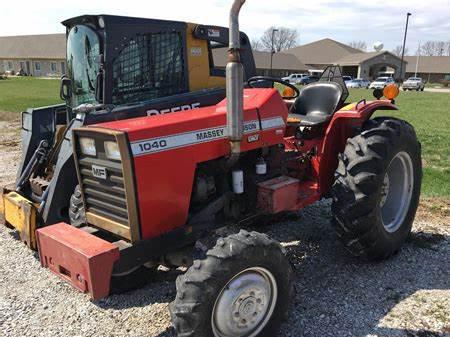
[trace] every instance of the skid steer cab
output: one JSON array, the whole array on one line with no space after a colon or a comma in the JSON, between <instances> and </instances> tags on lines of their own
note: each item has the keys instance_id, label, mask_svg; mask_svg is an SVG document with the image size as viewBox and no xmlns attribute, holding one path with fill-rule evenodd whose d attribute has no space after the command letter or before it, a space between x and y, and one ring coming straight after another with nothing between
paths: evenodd
<instances>
[{"instance_id":1,"label":"skid steer cab","mask_svg":"<svg viewBox=\"0 0 450 337\"><path fill-rule=\"evenodd\" d=\"M235 0L230 13L230 33L226 74L226 99L216 104L178 114L169 114L107 122L74 128L72 134L75 168L79 184L78 193L85 220L76 227L63 222L35 230L41 264L96 300L135 280L142 270L157 268L161 264L171 268L186 267L187 271L176 280L177 296L170 305L172 321L179 336L214 337L274 336L287 313L293 293L293 273L288 253L279 243L264 234L234 229L284 211L297 211L331 194L335 227L346 248L355 255L370 259L382 259L394 254L408 237L418 204L421 180L421 152L414 130L407 122L389 117L370 118L376 110L397 110L393 102L399 91L393 85L383 90L384 99L346 103L348 92L338 67L328 67L319 81L301 89L275 78L254 76L246 81L248 88L244 89L244 68L241 62L238 16L244 0ZM282 96L274 88L260 88L261 82L279 83L287 88Z\"/></svg>"},{"instance_id":2,"label":"skid steer cab","mask_svg":"<svg viewBox=\"0 0 450 337\"><path fill-rule=\"evenodd\" d=\"M217 104L225 98L225 72L220 61L226 53L229 37L228 28L181 22L103 15L86 15L63 21L67 31L67 74L62 77L60 94L65 104L28 110L22 113L22 157L18 167L17 179L14 185L3 188L2 206L7 223L17 229L22 239L32 248L36 248L34 233L36 228L64 221L77 225L81 224L85 219L78 214L81 204L79 192L76 188L77 180L73 156L72 130L81 126L131 118L179 113ZM255 76L255 65L248 37L243 33L239 33L242 44L239 53L244 69L244 78Z\"/></svg>"}]
</instances>

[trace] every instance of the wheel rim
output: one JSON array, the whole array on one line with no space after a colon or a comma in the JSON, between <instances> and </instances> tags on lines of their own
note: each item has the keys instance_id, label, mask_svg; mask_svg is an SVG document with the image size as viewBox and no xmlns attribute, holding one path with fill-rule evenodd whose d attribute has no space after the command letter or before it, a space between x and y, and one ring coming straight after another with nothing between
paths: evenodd
<instances>
[{"instance_id":1,"label":"wheel rim","mask_svg":"<svg viewBox=\"0 0 450 337\"><path fill-rule=\"evenodd\" d=\"M412 161L410 155L405 152L399 152L391 161L384 177L381 189L381 195L380 206L383 225L386 231L392 233L397 231L403 223L408 212L412 196L414 182L413 167Z\"/></svg>"},{"instance_id":2,"label":"wheel rim","mask_svg":"<svg viewBox=\"0 0 450 337\"><path fill-rule=\"evenodd\" d=\"M254 267L245 270L233 277L221 291L215 303L212 314L212 328L215 337L253 337L258 335L267 324L273 314L276 304L278 295L277 284L273 274L265 268L258 267Z\"/></svg>"}]
</instances>

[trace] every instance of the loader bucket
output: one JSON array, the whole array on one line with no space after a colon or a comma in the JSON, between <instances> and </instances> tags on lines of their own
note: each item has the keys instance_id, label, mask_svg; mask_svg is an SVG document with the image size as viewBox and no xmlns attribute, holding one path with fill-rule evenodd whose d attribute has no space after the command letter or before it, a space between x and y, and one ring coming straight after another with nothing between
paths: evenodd
<instances>
[{"instance_id":1,"label":"loader bucket","mask_svg":"<svg viewBox=\"0 0 450 337\"><path fill-rule=\"evenodd\" d=\"M113 244L65 223L60 223L38 229L36 232L39 254L42 267L48 268L52 272L79 290L84 293L89 293L93 300L98 300L109 295L111 277L114 263L119 259L119 248Z\"/></svg>"},{"instance_id":2,"label":"loader bucket","mask_svg":"<svg viewBox=\"0 0 450 337\"><path fill-rule=\"evenodd\" d=\"M34 250L37 250L35 233L37 218L37 205L13 191L8 190L7 188L3 188L0 196L1 198L1 210L4 216L6 226L14 227L19 234L21 240L29 247Z\"/></svg>"}]
</instances>

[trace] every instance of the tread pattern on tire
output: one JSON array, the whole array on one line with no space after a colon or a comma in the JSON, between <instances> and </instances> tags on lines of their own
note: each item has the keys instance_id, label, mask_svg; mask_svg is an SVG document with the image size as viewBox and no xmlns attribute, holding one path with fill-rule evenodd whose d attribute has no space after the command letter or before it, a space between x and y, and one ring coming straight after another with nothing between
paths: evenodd
<instances>
[{"instance_id":1,"label":"tread pattern on tire","mask_svg":"<svg viewBox=\"0 0 450 337\"><path fill-rule=\"evenodd\" d=\"M79 227L85 223L86 222L85 217L85 209L81 193L81 189L79 185L77 185L70 199L69 216L70 221L71 225L75 227Z\"/></svg>"},{"instance_id":2,"label":"tread pattern on tire","mask_svg":"<svg viewBox=\"0 0 450 337\"><path fill-rule=\"evenodd\" d=\"M412 217L407 226L411 226L417 205L420 192L421 166L420 159L420 146L413 127L405 121L390 117L381 117L368 120L360 134L348 140L344 153L339 156L339 162L332 191L333 200L332 207L334 218L334 224L337 234L347 249L355 256L360 256L370 259L381 259L386 258L395 253L398 249L396 245L388 244L378 226L373 225L381 221L378 210L380 189L384 176L384 171L389 164L388 159L391 152L398 142L408 142L413 152L417 154L419 163L414 169L420 170L418 191L411 202L410 208L414 208Z\"/></svg>"},{"instance_id":3,"label":"tread pattern on tire","mask_svg":"<svg viewBox=\"0 0 450 337\"><path fill-rule=\"evenodd\" d=\"M210 337L207 324L211 325L211 313L206 311L209 306L205 302L215 300L217 294L218 284L230 281L221 279L221 275L227 275L230 265L236 263L253 248L257 247L265 258L274 260L286 269L285 274L288 284L292 284L292 274L291 267L284 255L281 245L264 234L241 230L238 234L234 234L224 238L219 238L215 246L207 252L203 258L195 260L193 264L184 275L179 276L176 281L177 296L170 306L172 322L179 337ZM283 316L287 314L288 304L282 307Z\"/></svg>"}]
</instances>

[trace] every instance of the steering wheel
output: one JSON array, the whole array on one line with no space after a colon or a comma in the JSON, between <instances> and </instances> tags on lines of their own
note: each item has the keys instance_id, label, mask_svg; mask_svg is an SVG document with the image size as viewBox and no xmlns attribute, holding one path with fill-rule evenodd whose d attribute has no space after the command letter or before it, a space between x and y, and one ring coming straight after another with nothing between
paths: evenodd
<instances>
[{"instance_id":1,"label":"steering wheel","mask_svg":"<svg viewBox=\"0 0 450 337\"><path fill-rule=\"evenodd\" d=\"M250 78L247 82L248 86L252 88L257 88L262 86L254 85L260 82L260 84L266 81L271 82L272 82L272 87L274 87L274 84L277 83L290 88L295 92L295 96L291 97L288 97L282 96L283 99L294 99L298 97L300 92L298 88L292 84L281 79L273 77L265 76L255 76Z\"/></svg>"}]
</instances>

